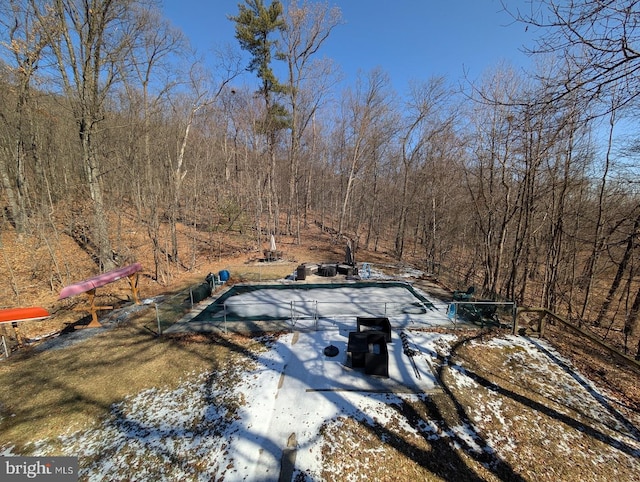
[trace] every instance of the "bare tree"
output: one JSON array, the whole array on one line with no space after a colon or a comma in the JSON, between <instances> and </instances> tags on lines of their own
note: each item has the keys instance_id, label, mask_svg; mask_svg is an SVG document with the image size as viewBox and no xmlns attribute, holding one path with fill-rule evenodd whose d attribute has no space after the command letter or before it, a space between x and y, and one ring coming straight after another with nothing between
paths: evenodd
<instances>
[{"instance_id":1,"label":"bare tree","mask_svg":"<svg viewBox=\"0 0 640 482\"><path fill-rule=\"evenodd\" d=\"M628 339L629 337L638 334L638 316L640 312L640 286L638 286L637 292L636 292L632 306L625 320L625 324L623 329L625 340L625 348L627 347ZM638 343L636 350L636 354L635 359L640 361L640 337Z\"/></svg>"},{"instance_id":2,"label":"bare tree","mask_svg":"<svg viewBox=\"0 0 640 482\"><path fill-rule=\"evenodd\" d=\"M16 86L15 107L15 120L10 128L15 132L15 143L13 148L6 149L14 154L10 156L0 156L0 178L8 200L9 210L17 232L22 235L28 228L28 201L29 179L25 176L28 162L38 175L36 182L44 187L44 174L38 154L37 141L34 123L32 82L43 56L43 52L47 46L47 39L43 27L37 23L30 0L12 0L0 8L0 24L8 35L0 44L7 49L8 56L13 62L13 67L7 66L11 71ZM51 27L52 16L49 12L43 19L47 27ZM10 157L13 162L11 170L5 161ZM5 122L10 122L6 116L1 116ZM46 189L38 189L39 192L46 192Z\"/></svg>"},{"instance_id":3,"label":"bare tree","mask_svg":"<svg viewBox=\"0 0 640 482\"><path fill-rule=\"evenodd\" d=\"M505 276L504 270L509 228L516 211L515 198L516 187L512 181L517 160L517 126L518 108L512 105L513 101L522 91L521 80L514 76L511 70L502 69L487 77L479 89L483 101L477 104L472 117L475 127L471 142L473 158L469 159L464 171L474 222L480 237L479 244L483 267L483 289L495 294Z\"/></svg>"},{"instance_id":4,"label":"bare tree","mask_svg":"<svg viewBox=\"0 0 640 482\"><path fill-rule=\"evenodd\" d=\"M44 30L57 67L62 90L72 110L78 130L86 183L93 204L94 224L94 243L97 248L96 257L101 269L107 269L114 266L113 252L109 235L105 204L103 166L97 149L99 141L99 126L104 118L104 108L109 94L120 79L121 65L130 54L134 38L137 33L135 19L138 12L131 0L54 0L49 4L39 5L33 0L35 13L41 26ZM55 17L55 24L51 25L47 18L51 11ZM142 7L138 1L136 7Z\"/></svg>"},{"instance_id":5,"label":"bare tree","mask_svg":"<svg viewBox=\"0 0 640 482\"><path fill-rule=\"evenodd\" d=\"M385 139L390 140L394 132L388 130L392 127L387 125L383 132L375 129L387 122L392 112L391 104L392 94L390 89L388 76L379 69L375 69L368 74L366 79L359 78L355 91L348 94L343 108L344 130L344 149L341 154L346 168L346 177L342 205L339 215L338 235L342 235L346 227L347 213L351 196L356 178L361 169L370 161L368 147L368 142L372 140L374 132L385 135ZM382 137L377 140L382 141Z\"/></svg>"},{"instance_id":6,"label":"bare tree","mask_svg":"<svg viewBox=\"0 0 640 482\"><path fill-rule=\"evenodd\" d=\"M413 197L409 191L411 179L416 177L416 164L425 162L429 154L429 148L434 142L440 133L449 128L453 122L453 117L446 114L445 100L449 98L448 93L444 87L444 78L434 78L422 84L414 84L406 108L406 126L402 130L401 137L402 181L400 209L395 240L395 253L398 259L402 259L405 241L407 218L410 202Z\"/></svg>"},{"instance_id":7,"label":"bare tree","mask_svg":"<svg viewBox=\"0 0 640 482\"><path fill-rule=\"evenodd\" d=\"M231 68L222 72L221 77L217 82L210 78L208 73L199 63L194 63L190 71L190 93L185 102L176 103L175 114L180 120L181 127L175 152L169 152L170 176L169 186L172 194L169 206L169 221L171 237L171 250L169 254L170 259L175 263L179 263L179 252L176 228L178 222L183 182L187 174L186 153L189 138L197 116L199 112L214 104L227 86L239 72L237 68Z\"/></svg>"},{"instance_id":8,"label":"bare tree","mask_svg":"<svg viewBox=\"0 0 640 482\"><path fill-rule=\"evenodd\" d=\"M329 90L332 84L333 68L331 62L326 59L314 62L314 58L332 31L341 21L341 14L338 8L331 8L325 3L313 3L305 1L300 5L294 0L289 5L285 13L286 26L282 32L283 44L280 56L286 61L288 74L286 91L291 119L288 151L289 165L289 180L288 211L286 228L290 235L293 230L293 214L297 219L296 235L299 243L300 229L299 197L298 190L300 175L300 147L301 141Z\"/></svg>"},{"instance_id":9,"label":"bare tree","mask_svg":"<svg viewBox=\"0 0 640 482\"><path fill-rule=\"evenodd\" d=\"M600 325L607 314L614 297L620 286L623 277L628 268L640 234L640 214L635 219L633 226L627 238L624 251L621 260L619 261L617 270L601 308L595 323L596 325Z\"/></svg>"},{"instance_id":10,"label":"bare tree","mask_svg":"<svg viewBox=\"0 0 640 482\"><path fill-rule=\"evenodd\" d=\"M562 61L553 75L540 77L541 82L552 94L545 98L551 103L570 94L578 95L588 101L604 98L611 88L619 92L620 103L617 107L622 107L634 102L640 94L640 49L640 14L636 0L611 1L591 0L576 0L569 2L558 0L544 0L532 3L530 12L517 11L512 13L515 19L539 30L541 34L536 46L528 49L529 53L560 56ZM612 107L609 103L605 112Z\"/></svg>"},{"instance_id":11,"label":"bare tree","mask_svg":"<svg viewBox=\"0 0 640 482\"><path fill-rule=\"evenodd\" d=\"M590 131L582 129L581 114L576 103L568 102L569 106L561 121L564 127L554 152L546 157L544 178L548 187L546 192L548 217L541 244L546 248L538 255L544 267L544 279L541 296L542 304L545 308L555 311L558 307L558 301L563 297L567 304L567 311L571 314L573 310L573 283L567 283L570 287L568 296L564 295L565 291L565 284L561 278L561 271L568 271L567 259L574 259L576 249L567 247L566 238L572 235L570 219L571 199L574 195L575 186L581 183L585 162L581 138Z\"/></svg>"},{"instance_id":12,"label":"bare tree","mask_svg":"<svg viewBox=\"0 0 640 482\"><path fill-rule=\"evenodd\" d=\"M157 145L153 145L152 121L161 115L162 108L166 106L167 98L178 84L178 76L179 68L176 61L187 48L186 41L182 33L174 28L154 10L140 11L139 22L145 26L136 37L131 53L131 58L121 64L125 90L131 112L129 130L136 133L131 142L136 145L142 140L142 153L140 162L127 163L128 180L136 185L130 191L137 193L136 202L140 219L147 230L148 235L153 247L155 280L165 279L165 274L161 272L162 250L160 242L160 211L162 206L160 189L161 183L160 176L164 174L163 170L153 163L153 159L162 155Z\"/></svg>"},{"instance_id":13,"label":"bare tree","mask_svg":"<svg viewBox=\"0 0 640 482\"><path fill-rule=\"evenodd\" d=\"M613 141L613 133L615 125L615 111L611 111L610 114L607 148L604 158L604 163L598 191L598 198L596 206L596 215L592 246L590 255L587 260L583 274L583 281L585 295L580 314L580 323L584 319L590 300L591 291L593 286L594 276L598 262L606 243L606 236L603 232L606 217L604 204L607 191L608 178L610 174L611 158L611 152Z\"/></svg>"}]
</instances>

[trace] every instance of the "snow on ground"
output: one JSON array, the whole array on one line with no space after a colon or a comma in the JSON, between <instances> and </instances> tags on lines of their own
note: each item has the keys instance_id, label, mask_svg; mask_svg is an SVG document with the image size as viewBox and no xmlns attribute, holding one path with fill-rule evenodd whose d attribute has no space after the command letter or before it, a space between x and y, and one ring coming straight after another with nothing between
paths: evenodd
<instances>
[{"instance_id":1,"label":"snow on ground","mask_svg":"<svg viewBox=\"0 0 640 482\"><path fill-rule=\"evenodd\" d=\"M571 362L559 354L550 344L543 340L537 340L514 336L507 336L500 338L494 338L483 345L487 347L510 348L504 363L527 364L530 377L537 380L545 380L552 383L540 385L540 394L550 400L568 407L580 407L581 412L590 419L599 421L619 431L634 430L620 417L616 417L617 412L613 410L608 399L586 378L580 375ZM596 403L590 404L584 404L585 392ZM552 363L558 368L555 370L547 370L548 363ZM557 389L558 385L563 388L560 393ZM640 437L640 431L636 430L636 434Z\"/></svg>"},{"instance_id":2,"label":"snow on ground","mask_svg":"<svg viewBox=\"0 0 640 482\"><path fill-rule=\"evenodd\" d=\"M390 348L389 379L373 378L346 366L346 335L338 329L314 332L294 332L276 338L267 350L258 354L252 366L234 368L236 373L196 373L175 390L147 390L111 408L111 416L98 427L63 437L58 442L62 452L80 456L81 476L91 480L114 480L124 478L178 480L277 480L283 467L291 465L291 476L302 475L308 480L322 480L323 445L332 442L323 438L321 426L345 416L357 418L367 423L385 424L390 419L398 420L396 407L402 400L417 399L438 390L438 383L431 368L441 353L457 339L456 335L407 330L411 345L418 349L415 372L403 350L396 331ZM508 437L514 422L503 412L502 399L495 397L476 409L479 417L491 416L502 428L491 432L482 443L478 442L478 427L473 425L473 418L445 431L438 430L438 421L427 421L418 428L405 423L402 430L435 439L444 438L454 447L473 453L485 452L498 457L517 449ZM535 369L573 386L575 400L581 398L595 416L605 416L606 410L589 395L597 389L574 383L574 378L545 353L549 346L517 337L506 336L490 342L494 346L517 348L527 354L526 362ZM477 384L463 367L451 363L448 367L458 387L468 387ZM640 443L631 436L627 427L619 426L621 431L610 435L637 452L629 456L640 457ZM340 353L334 358L324 356L322 349L331 344L339 348ZM43 456L52 449L44 443L38 450ZM219 381L230 377L237 383L222 386Z\"/></svg>"},{"instance_id":3,"label":"snow on ground","mask_svg":"<svg viewBox=\"0 0 640 482\"><path fill-rule=\"evenodd\" d=\"M531 438L549 454L553 463L562 463L562 453L575 458L574 447L585 443L582 437L593 436L604 442L602 450L585 449L577 464L603 464L640 470L640 440L637 429L611 406L610 401L544 342L506 335L475 344L505 352L504 365L526 366L532 377L548 381L535 389L553 405L548 411L562 426L542 423L545 407L529 400L529 406L522 405L522 398L483 381L465 363L449 355L459 335L427 331L432 327L452 327L446 316L447 304L437 302L426 314L400 313L401 320L395 324L389 351L389 379L372 377L347 366L346 344L354 320L326 319L315 330L313 325L294 326L292 332L265 340L267 349L256 354L253 362L214 373L195 373L174 390L146 390L111 407L110 416L95 428L66 435L55 442L41 442L34 455L57 453L79 456L81 478L89 480L321 480L328 475L341 478L367 461L353 459L351 466L325 463L324 456L344 449L323 433L337 433L347 416L371 427L394 423L408 437L444 443L475 458L482 453L495 462L507 461L518 474L518 466L547 468L538 460L526 461L537 454L526 449ZM443 391L436 372L452 378L448 394L469 393L468 417L449 427L440 420L427 418L414 424L399 416L398 408L402 403L420 401ZM575 412L606 428L567 430ZM407 334L409 346L417 352L412 359L404 354L399 332ZM340 353L332 358L324 355L323 349L332 344ZM552 480L526 471L529 479ZM381 454L385 449L384 437L375 451ZM522 426L531 427L530 434L522 435ZM566 414L554 406L567 404ZM549 385L564 387L562 391L548 389ZM353 481L363 476L353 471Z\"/></svg>"},{"instance_id":4,"label":"snow on ground","mask_svg":"<svg viewBox=\"0 0 640 482\"><path fill-rule=\"evenodd\" d=\"M448 304L441 301L423 302L430 298L419 289L409 285L361 284L350 286L341 285L303 289L294 284L286 285L286 289L267 286L258 290L238 293L228 297L224 303L224 310L220 308L213 313L207 310L206 302L196 307L187 315L169 328L165 333L221 331L233 330L246 322L230 320L248 320L262 318L281 320L284 328L323 330L339 329L343 331L350 331L357 316L372 317L387 317L394 328L412 328L474 326L459 319L454 322L447 316ZM411 289L423 298L415 297ZM274 322L270 321L265 324L273 326Z\"/></svg>"},{"instance_id":5,"label":"snow on ground","mask_svg":"<svg viewBox=\"0 0 640 482\"><path fill-rule=\"evenodd\" d=\"M295 439L297 469L319 477L322 464L320 426L338 416L363 414L383 421L395 411L387 407L391 401L436 389L437 384L429 365L437 350L435 342L452 336L416 332L410 334L412 342L421 350L415 357L417 372L410 369L398 338L390 347L389 379L370 377L346 366L347 333L336 331L320 331L311 333L291 333L280 337L270 350L260 354L255 366L238 376L238 384L224 392L214 382L230 374L197 374L173 391L148 390L112 408L111 417L98 428L64 437L60 441L66 453L72 453L92 462L83 467L81 474L93 480L118 479L133 469L140 479L150 477L162 468L165 480L197 476L201 479L250 480L273 480L278 478L284 449L290 440ZM223 399L238 399L239 410L230 419L219 401ZM321 351L329 345L337 346L341 352L334 358L325 357ZM50 449L45 445L39 448L43 455Z\"/></svg>"},{"instance_id":6,"label":"snow on ground","mask_svg":"<svg viewBox=\"0 0 640 482\"><path fill-rule=\"evenodd\" d=\"M33 344L35 351L42 351L62 349L72 345L86 340L115 327L120 323L124 322L134 313L146 309L148 305L152 305L162 301L163 296L157 296L159 297L143 299L140 304L134 304L121 309L114 310L111 315L100 320L101 326L86 330L81 329L62 333L58 331L42 337L28 340L27 344Z\"/></svg>"}]
</instances>

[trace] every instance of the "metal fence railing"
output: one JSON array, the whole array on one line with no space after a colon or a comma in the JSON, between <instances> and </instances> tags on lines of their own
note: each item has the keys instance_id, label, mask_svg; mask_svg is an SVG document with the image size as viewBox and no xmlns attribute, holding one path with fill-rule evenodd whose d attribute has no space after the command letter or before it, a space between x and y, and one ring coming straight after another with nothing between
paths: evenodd
<instances>
[{"instance_id":1,"label":"metal fence railing","mask_svg":"<svg viewBox=\"0 0 640 482\"><path fill-rule=\"evenodd\" d=\"M516 323L517 305L515 302L484 301L454 301L450 302L447 315L452 321L456 328L459 318L478 324L482 327L486 325L498 325L500 326L509 324L512 326Z\"/></svg>"},{"instance_id":2,"label":"metal fence railing","mask_svg":"<svg viewBox=\"0 0 640 482\"><path fill-rule=\"evenodd\" d=\"M250 302L236 302L232 300L226 300L223 304L223 320L226 332L227 323L251 320L261 320L265 321L274 320L286 321L293 327L302 322L308 321L312 323L313 329L317 330L320 319L337 321L347 319L351 320L358 316L383 317L401 319L411 315L426 314L429 310L425 304L419 300L412 303L388 301L349 302L331 301L323 301L315 299L306 299L302 300L280 301L273 300Z\"/></svg>"}]
</instances>

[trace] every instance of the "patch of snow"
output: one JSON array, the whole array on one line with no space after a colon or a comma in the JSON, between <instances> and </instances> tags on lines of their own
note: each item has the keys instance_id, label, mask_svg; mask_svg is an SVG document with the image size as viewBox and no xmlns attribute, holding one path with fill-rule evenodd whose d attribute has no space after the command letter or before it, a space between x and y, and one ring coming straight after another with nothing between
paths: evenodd
<instances>
[{"instance_id":1,"label":"patch of snow","mask_svg":"<svg viewBox=\"0 0 640 482\"><path fill-rule=\"evenodd\" d=\"M332 442L323 436L323 428L338 429L344 416L370 426L391 424L407 434L429 440L444 438L453 446L473 454L489 454L497 459L517 453L516 443L509 436L515 423L524 423L529 429L532 440L555 440L558 446L548 447L552 453L569 455L585 435L563 424L549 424L544 413L529 410L509 418L507 408L492 387L480 387L470 371L454 361L445 363L458 336L406 329L411 344L417 351L415 372L395 330L389 346L389 379L366 376L361 370L347 367L348 330L338 324L335 329L284 334L268 344L267 350L258 352L250 367L233 366L227 373L194 373L175 389L148 389L111 407L110 416L97 427L63 436L53 444L42 442L34 455L45 455L54 450L81 457L80 477L92 480L113 480L129 478L152 480L278 480L285 449L296 450L294 480L321 480L324 471L331 473L332 468L323 465L323 448L331 450ZM575 373L568 373L548 345L533 343L525 338L508 335L483 343L488 347L501 348L510 354L509 362L521 364L564 387L571 407L607 423L620 432L607 432L607 437L631 448L640 446L640 442L609 414L586 389L592 385L577 383ZM448 428L431 419L410 423L397 408L407 401L418 402L439 386L431 366L442 359L457 388L468 389L473 400L467 420ZM380 456L384 443L367 450L362 460L354 461L355 465ZM600 459L603 464L613 460L603 454L581 454L586 462ZM339 355L333 358L325 357L322 350L330 344L339 348ZM230 377L238 382L230 386L221 386L218 381ZM348 479L347 473L334 473L337 478ZM12 447L4 449L4 454L11 454Z\"/></svg>"},{"instance_id":2,"label":"patch of snow","mask_svg":"<svg viewBox=\"0 0 640 482\"><path fill-rule=\"evenodd\" d=\"M16 447L13 445L10 446L4 447L0 450L0 457L6 457L18 455L12 451Z\"/></svg>"},{"instance_id":3,"label":"patch of snow","mask_svg":"<svg viewBox=\"0 0 640 482\"><path fill-rule=\"evenodd\" d=\"M455 384L461 388L475 388L479 387L478 383L474 381L472 377L468 375L465 369L461 365L457 364L449 364L448 367L451 371L450 372L453 376Z\"/></svg>"},{"instance_id":4,"label":"patch of snow","mask_svg":"<svg viewBox=\"0 0 640 482\"><path fill-rule=\"evenodd\" d=\"M451 427L449 435L454 439L454 444L456 448L480 454L486 451L477 443L477 436L474 428L467 424ZM459 443L463 441L463 444Z\"/></svg>"}]
</instances>

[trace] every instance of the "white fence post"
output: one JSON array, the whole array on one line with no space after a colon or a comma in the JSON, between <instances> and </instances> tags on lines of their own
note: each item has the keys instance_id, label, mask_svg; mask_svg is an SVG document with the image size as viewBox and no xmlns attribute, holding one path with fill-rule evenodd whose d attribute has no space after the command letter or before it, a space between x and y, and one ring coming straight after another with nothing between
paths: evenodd
<instances>
[{"instance_id":1,"label":"white fence post","mask_svg":"<svg viewBox=\"0 0 640 482\"><path fill-rule=\"evenodd\" d=\"M294 301L292 300L291 299L290 306L290 312L291 322L292 326L295 326L294 306Z\"/></svg>"}]
</instances>

